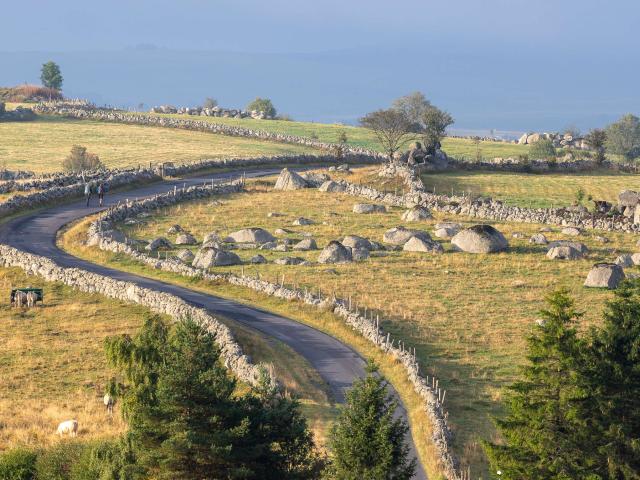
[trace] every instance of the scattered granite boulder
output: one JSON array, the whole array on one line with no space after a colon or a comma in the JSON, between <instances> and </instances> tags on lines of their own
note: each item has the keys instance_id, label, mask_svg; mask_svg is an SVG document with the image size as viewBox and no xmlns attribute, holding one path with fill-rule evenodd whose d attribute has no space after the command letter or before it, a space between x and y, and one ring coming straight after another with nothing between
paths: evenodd
<instances>
[{"instance_id":1,"label":"scattered granite boulder","mask_svg":"<svg viewBox=\"0 0 640 480\"><path fill-rule=\"evenodd\" d=\"M289 230L281 228L279 228L274 231L275 235L281 236L286 235L293 232Z\"/></svg>"},{"instance_id":2,"label":"scattered granite boulder","mask_svg":"<svg viewBox=\"0 0 640 480\"><path fill-rule=\"evenodd\" d=\"M295 220L294 219L293 225L298 226L303 226L310 225L314 224L314 221L306 218L305 217L301 217Z\"/></svg>"},{"instance_id":3,"label":"scattered granite boulder","mask_svg":"<svg viewBox=\"0 0 640 480\"><path fill-rule=\"evenodd\" d=\"M277 242L273 241L274 242L268 242L261 245L260 245L259 249L262 250L274 250L278 246Z\"/></svg>"},{"instance_id":4,"label":"scattered granite boulder","mask_svg":"<svg viewBox=\"0 0 640 480\"><path fill-rule=\"evenodd\" d=\"M624 271L622 267L618 265L609 263L600 263L594 265L588 274L584 284L585 287L615 289L618 285L625 277Z\"/></svg>"},{"instance_id":5,"label":"scattered granite boulder","mask_svg":"<svg viewBox=\"0 0 640 480\"><path fill-rule=\"evenodd\" d=\"M425 207L418 206L405 211L402 215L401 219L406 222L417 222L427 220L433 218L431 213Z\"/></svg>"},{"instance_id":6,"label":"scattered granite boulder","mask_svg":"<svg viewBox=\"0 0 640 480\"><path fill-rule=\"evenodd\" d=\"M432 239L427 232L419 230L409 229L402 226L398 226L390 229L385 232L383 236L383 242L393 245L404 245L407 241L413 237L418 237L428 241Z\"/></svg>"},{"instance_id":7,"label":"scattered granite boulder","mask_svg":"<svg viewBox=\"0 0 640 480\"><path fill-rule=\"evenodd\" d=\"M549 233L553 232L553 229L550 227L541 227L539 230L539 232L544 233Z\"/></svg>"},{"instance_id":8,"label":"scattered granite boulder","mask_svg":"<svg viewBox=\"0 0 640 480\"><path fill-rule=\"evenodd\" d=\"M509 246L505 237L496 229L489 225L481 224L470 227L459 232L452 238L451 243L459 250L469 253L493 253L507 250Z\"/></svg>"},{"instance_id":9,"label":"scattered granite boulder","mask_svg":"<svg viewBox=\"0 0 640 480\"><path fill-rule=\"evenodd\" d=\"M351 249L347 248L339 242L334 240L332 241L323 249L318 258L318 262L323 264L328 263L344 263L353 261Z\"/></svg>"},{"instance_id":10,"label":"scattered granite boulder","mask_svg":"<svg viewBox=\"0 0 640 480\"><path fill-rule=\"evenodd\" d=\"M281 217L283 215L277 212L269 212L267 215L268 219L269 218Z\"/></svg>"},{"instance_id":11,"label":"scattered granite boulder","mask_svg":"<svg viewBox=\"0 0 640 480\"><path fill-rule=\"evenodd\" d=\"M300 175L306 181L309 186L316 187L320 186L325 182L330 180L330 176L325 173L310 172L306 172Z\"/></svg>"},{"instance_id":12,"label":"scattered granite boulder","mask_svg":"<svg viewBox=\"0 0 640 480\"><path fill-rule=\"evenodd\" d=\"M569 246L579 251L582 255L586 255L588 253L588 249L586 245L580 242L571 241L565 240L560 240L558 241L554 241L549 244L549 249L559 246Z\"/></svg>"},{"instance_id":13,"label":"scattered granite boulder","mask_svg":"<svg viewBox=\"0 0 640 480\"><path fill-rule=\"evenodd\" d=\"M241 263L241 259L235 253L216 248L202 248L197 253L191 265L197 268L208 268L216 266L223 266L236 265Z\"/></svg>"},{"instance_id":14,"label":"scattered granite boulder","mask_svg":"<svg viewBox=\"0 0 640 480\"><path fill-rule=\"evenodd\" d=\"M620 266L624 268L626 268L630 267L634 265L634 262L631 254L622 254L617 257L614 261L615 264Z\"/></svg>"},{"instance_id":15,"label":"scattered granite boulder","mask_svg":"<svg viewBox=\"0 0 640 480\"><path fill-rule=\"evenodd\" d=\"M221 240L218 234L214 232L213 232L206 234L203 239L203 244L212 241L217 242L221 242Z\"/></svg>"},{"instance_id":16,"label":"scattered granite boulder","mask_svg":"<svg viewBox=\"0 0 640 480\"><path fill-rule=\"evenodd\" d=\"M353 213L364 214L378 213L382 213L386 212L386 208L384 205L357 203L359 204L354 204L353 209Z\"/></svg>"},{"instance_id":17,"label":"scattered granite boulder","mask_svg":"<svg viewBox=\"0 0 640 480\"><path fill-rule=\"evenodd\" d=\"M640 253L635 253L631 255L632 260L635 266L636 265L640 265Z\"/></svg>"},{"instance_id":18,"label":"scattered granite boulder","mask_svg":"<svg viewBox=\"0 0 640 480\"><path fill-rule=\"evenodd\" d=\"M572 246L568 245L558 245L550 248L547 252L546 256L550 259L575 260L582 258L583 254L577 249Z\"/></svg>"},{"instance_id":19,"label":"scattered granite boulder","mask_svg":"<svg viewBox=\"0 0 640 480\"><path fill-rule=\"evenodd\" d=\"M177 252L176 257L181 261L185 263L190 264L192 263L195 257L195 256L191 250L187 249L181 249L181 250Z\"/></svg>"},{"instance_id":20,"label":"scattered granite boulder","mask_svg":"<svg viewBox=\"0 0 640 480\"><path fill-rule=\"evenodd\" d=\"M281 265L299 265L306 261L305 260L305 259L298 257L284 257L274 260L275 265L276 264Z\"/></svg>"},{"instance_id":21,"label":"scattered granite boulder","mask_svg":"<svg viewBox=\"0 0 640 480\"><path fill-rule=\"evenodd\" d=\"M619 193L618 198L618 205L621 207L634 207L640 203L640 195L638 192L629 190L624 190Z\"/></svg>"},{"instance_id":22,"label":"scattered granite boulder","mask_svg":"<svg viewBox=\"0 0 640 480\"><path fill-rule=\"evenodd\" d=\"M579 228L575 227L566 227L562 229L561 233L565 235L573 236L577 236L581 235L582 231Z\"/></svg>"},{"instance_id":23,"label":"scattered granite boulder","mask_svg":"<svg viewBox=\"0 0 640 480\"><path fill-rule=\"evenodd\" d=\"M183 230L181 226L177 224L176 224L172 226L167 230L167 234L177 234L183 232Z\"/></svg>"},{"instance_id":24,"label":"scattered granite boulder","mask_svg":"<svg viewBox=\"0 0 640 480\"><path fill-rule=\"evenodd\" d=\"M353 261L362 261L367 259L370 257L370 253L368 249L358 248L354 249L351 249L352 257Z\"/></svg>"},{"instance_id":25,"label":"scattered granite boulder","mask_svg":"<svg viewBox=\"0 0 640 480\"><path fill-rule=\"evenodd\" d=\"M172 244L165 237L159 237L152 240L145 248L148 251L164 250L168 250L173 248Z\"/></svg>"},{"instance_id":26,"label":"scattered granite boulder","mask_svg":"<svg viewBox=\"0 0 640 480\"><path fill-rule=\"evenodd\" d=\"M413 236L415 237L410 238L404 245L403 248L404 251L413 252L438 253L443 253L444 250L441 244L435 241L431 240L426 240L422 238Z\"/></svg>"},{"instance_id":27,"label":"scattered granite boulder","mask_svg":"<svg viewBox=\"0 0 640 480\"><path fill-rule=\"evenodd\" d=\"M319 187L319 191L326 192L337 193L341 193L346 191L346 186L340 183L330 180L326 181Z\"/></svg>"},{"instance_id":28,"label":"scattered granite boulder","mask_svg":"<svg viewBox=\"0 0 640 480\"><path fill-rule=\"evenodd\" d=\"M459 232L462 227L460 224L451 222L445 222L443 223L439 223L435 225L435 230L434 235L438 238L451 238Z\"/></svg>"},{"instance_id":29,"label":"scattered granite boulder","mask_svg":"<svg viewBox=\"0 0 640 480\"><path fill-rule=\"evenodd\" d=\"M292 248L297 251L304 251L317 250L317 244L314 238L306 238L295 244Z\"/></svg>"},{"instance_id":30,"label":"scattered granite boulder","mask_svg":"<svg viewBox=\"0 0 640 480\"><path fill-rule=\"evenodd\" d=\"M544 245L548 244L548 241L546 237L543 233L538 233L533 235L532 235L529 240L529 244L530 243L538 245Z\"/></svg>"},{"instance_id":31,"label":"scattered granite boulder","mask_svg":"<svg viewBox=\"0 0 640 480\"><path fill-rule=\"evenodd\" d=\"M604 244L609 243L610 240L606 237L599 235L597 235L593 237L595 241L599 242Z\"/></svg>"},{"instance_id":32,"label":"scattered granite boulder","mask_svg":"<svg viewBox=\"0 0 640 480\"><path fill-rule=\"evenodd\" d=\"M261 228L245 228L232 233L225 239L226 242L245 243L250 243L263 244L269 242L275 241L275 237L265 230Z\"/></svg>"},{"instance_id":33,"label":"scattered granite boulder","mask_svg":"<svg viewBox=\"0 0 640 480\"><path fill-rule=\"evenodd\" d=\"M349 235L344 237L341 243L346 247L353 249L365 249L370 251L374 249L372 243L367 239L363 237L355 235Z\"/></svg>"},{"instance_id":34,"label":"scattered granite boulder","mask_svg":"<svg viewBox=\"0 0 640 480\"><path fill-rule=\"evenodd\" d=\"M181 233L176 237L175 244L178 245L195 245L198 243L194 236L189 233L183 232L185 233Z\"/></svg>"},{"instance_id":35,"label":"scattered granite boulder","mask_svg":"<svg viewBox=\"0 0 640 480\"><path fill-rule=\"evenodd\" d=\"M280 173L277 180L274 188L277 190L281 190L288 191L306 188L309 186L308 182L297 173L289 170L288 168L284 168Z\"/></svg>"},{"instance_id":36,"label":"scattered granite boulder","mask_svg":"<svg viewBox=\"0 0 640 480\"><path fill-rule=\"evenodd\" d=\"M519 239L523 238L526 236L521 232L515 232L512 234L512 238Z\"/></svg>"},{"instance_id":37,"label":"scattered granite boulder","mask_svg":"<svg viewBox=\"0 0 640 480\"><path fill-rule=\"evenodd\" d=\"M256 255L250 258L249 262L253 264L263 264L267 262L267 261L265 257L259 254Z\"/></svg>"}]
</instances>

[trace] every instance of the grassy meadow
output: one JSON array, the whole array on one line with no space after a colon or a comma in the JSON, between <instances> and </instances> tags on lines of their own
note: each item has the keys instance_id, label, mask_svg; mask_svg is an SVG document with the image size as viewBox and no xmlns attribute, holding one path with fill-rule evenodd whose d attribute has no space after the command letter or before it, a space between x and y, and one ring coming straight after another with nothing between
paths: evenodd
<instances>
[{"instance_id":1,"label":"grassy meadow","mask_svg":"<svg viewBox=\"0 0 640 480\"><path fill-rule=\"evenodd\" d=\"M587 243L591 253L586 259L568 262L547 260L545 247L529 245L528 239L541 225L491 222L510 239L510 252L488 255L475 255L453 252L449 243L443 242L446 251L443 255L397 252L374 253L366 262L341 265L284 266L270 263L282 256L300 256L315 263L319 252L286 252L260 251L271 262L263 265L245 265L244 273L274 280L284 278L285 283L322 289L327 295L334 292L343 297L351 296L357 304L374 311L387 320L383 327L416 348L423 372L438 375L447 392L447 406L456 435L456 447L464 462L477 472L485 468L479 440L495 436L490 417L501 414L503 388L516 378L517 366L522 362L526 337L533 325L547 293L561 287L568 288L586 314L580 325L584 328L598 322L605 301L612 296L610 292L583 288L582 284L592 264L604 260L613 260L619 253L635 251L635 239L632 235L608 234L609 244L598 243L590 232L577 240ZM331 240L353 233L381 242L384 230L401 224L401 209L391 209L387 214L355 215L350 211L357 198L320 192L311 189L291 192L273 192L265 181L251 182L249 192L224 197L221 204L212 205L210 201L193 202L158 211L157 215L134 226L122 227L131 237L143 239L165 236L169 226L179 223L199 239L213 230L223 235L243 227L258 226L273 232L280 227L291 231L285 237L301 240L303 233L311 234L321 248ZM450 220L470 225L480 221L458 217L446 217L436 214L435 219L410 225L430 232L438 221ZM292 227L293 220L301 216L311 218L316 224L303 227ZM253 250L237 250L244 261L259 252ZM549 240L566 238L556 229L548 235ZM217 271L240 271L240 267L218 267ZM123 260L104 254L103 259L117 263ZM267 217L268 212L279 212L281 217ZM523 233L524 238L511 238L515 232Z\"/></svg>"},{"instance_id":2,"label":"grassy meadow","mask_svg":"<svg viewBox=\"0 0 640 480\"><path fill-rule=\"evenodd\" d=\"M353 146L382 151L380 144L375 136L370 130L360 127L337 124L328 124L309 122L274 120L259 120L248 118L241 119L233 118L195 116L175 114L157 114L149 113L149 115L166 116L177 118L205 120L210 122L253 129L312 138L316 138L320 141L335 143L339 143L339 136L343 131L347 136L347 143ZM468 139L452 138L445 138L442 143L444 149L448 155L455 157L475 158L479 147L481 156L489 158L498 157L516 157L520 155L525 155L528 151L529 146L510 143L482 141L478 147L474 142ZM408 138L404 147L408 148L415 139Z\"/></svg>"},{"instance_id":3,"label":"grassy meadow","mask_svg":"<svg viewBox=\"0 0 640 480\"><path fill-rule=\"evenodd\" d=\"M305 147L204 133L162 128L65 119L57 117L39 117L35 122L0 122L0 168L30 170L40 173L60 171L62 162L74 144L83 145L91 152L97 154L107 167L131 167L169 161L180 163L216 158L230 158L279 155L318 152Z\"/></svg>"},{"instance_id":4,"label":"grassy meadow","mask_svg":"<svg viewBox=\"0 0 640 480\"><path fill-rule=\"evenodd\" d=\"M8 300L11 287L31 285L44 288L45 300L44 305L28 310L14 309L5 301L0 306L0 451L18 446L43 447L59 441L55 431L59 422L73 418L79 421L79 438L85 440L118 435L127 429L116 404L116 413L111 417L107 415L102 400L107 383L115 373L107 364L103 348L104 337L125 333L135 334L148 311L145 307L132 305L93 294L80 293L59 283L46 282L36 277L25 275L20 269L4 269L0 270L0 290ZM305 360L287 346L252 329L225 320L244 349L255 361L270 364L279 380L287 391L300 398L302 409L320 444L324 443L328 426L336 411L324 382ZM239 385L239 391L246 390L246 385Z\"/></svg>"}]
</instances>

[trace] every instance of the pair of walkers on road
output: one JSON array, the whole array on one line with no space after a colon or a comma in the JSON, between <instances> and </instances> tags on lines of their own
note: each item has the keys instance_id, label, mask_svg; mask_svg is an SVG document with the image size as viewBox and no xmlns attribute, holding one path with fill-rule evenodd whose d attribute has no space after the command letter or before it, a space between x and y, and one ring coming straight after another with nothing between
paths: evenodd
<instances>
[{"instance_id":1,"label":"pair of walkers on road","mask_svg":"<svg viewBox=\"0 0 640 480\"><path fill-rule=\"evenodd\" d=\"M98 182L97 186L94 182L85 182L84 187L84 193L86 200L86 206L88 207L90 203L90 200L93 194L97 194L99 201L99 206L103 206L105 192L106 192L106 182Z\"/></svg>"}]
</instances>

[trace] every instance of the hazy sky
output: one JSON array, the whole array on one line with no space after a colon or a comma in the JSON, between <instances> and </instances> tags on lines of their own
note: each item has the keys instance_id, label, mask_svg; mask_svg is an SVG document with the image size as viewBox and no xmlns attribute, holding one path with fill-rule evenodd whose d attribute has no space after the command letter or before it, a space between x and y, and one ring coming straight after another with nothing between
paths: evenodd
<instances>
[{"instance_id":1,"label":"hazy sky","mask_svg":"<svg viewBox=\"0 0 640 480\"><path fill-rule=\"evenodd\" d=\"M640 4L637 0L438 0L313 0L121 0L97 1L57 0L26 0L2 4L3 24L0 33L0 85L38 80L38 66L25 61L51 57L62 64L67 94L94 94L97 100L116 104L201 102L205 90L222 101L243 101L259 95L271 96L280 108L302 119L352 121L367 110L381 106L397 96L418 88L456 117L459 127L512 129L559 128L572 122L584 127L605 122L627 111L640 113L640 96L635 88L640 74L639 34ZM151 89L140 86L144 79L161 84ZM88 65L101 73L87 72L82 65ZM31 52L28 57L14 52Z\"/></svg>"}]
</instances>

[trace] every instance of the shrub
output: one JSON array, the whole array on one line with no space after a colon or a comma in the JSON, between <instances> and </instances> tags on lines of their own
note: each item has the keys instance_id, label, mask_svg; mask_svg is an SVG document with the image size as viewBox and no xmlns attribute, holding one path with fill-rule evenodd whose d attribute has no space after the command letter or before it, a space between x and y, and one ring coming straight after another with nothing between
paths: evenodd
<instances>
[{"instance_id":1,"label":"shrub","mask_svg":"<svg viewBox=\"0 0 640 480\"><path fill-rule=\"evenodd\" d=\"M71 480L70 474L74 464L79 460L83 450L87 447L81 443L66 441L41 452L38 456L35 464L36 476L37 480Z\"/></svg>"},{"instance_id":2,"label":"shrub","mask_svg":"<svg viewBox=\"0 0 640 480\"><path fill-rule=\"evenodd\" d=\"M135 459L132 454L125 441L112 441L102 440L86 446L82 451L78 459L72 466L70 472L70 480L94 480L98 479L119 480L127 480L136 478L136 474L140 472L139 468L135 466Z\"/></svg>"},{"instance_id":3,"label":"shrub","mask_svg":"<svg viewBox=\"0 0 640 480\"><path fill-rule=\"evenodd\" d=\"M22 448L17 448L0 455L0 479L7 480L33 480L35 473L35 466L37 455L35 452Z\"/></svg>"},{"instance_id":4,"label":"shrub","mask_svg":"<svg viewBox=\"0 0 640 480\"><path fill-rule=\"evenodd\" d=\"M342 144L346 144L348 142L348 138L346 133L344 130L340 132L338 136L338 142Z\"/></svg>"},{"instance_id":5,"label":"shrub","mask_svg":"<svg viewBox=\"0 0 640 480\"><path fill-rule=\"evenodd\" d=\"M98 156L87 151L86 147L76 145L71 148L70 155L65 158L62 165L64 170L67 171L77 172L91 170L95 170L103 168L103 165Z\"/></svg>"},{"instance_id":6,"label":"shrub","mask_svg":"<svg viewBox=\"0 0 640 480\"><path fill-rule=\"evenodd\" d=\"M533 143L530 148L529 153L530 158L537 159L548 160L556 156L556 150L551 139L542 138L541 139Z\"/></svg>"}]
</instances>

